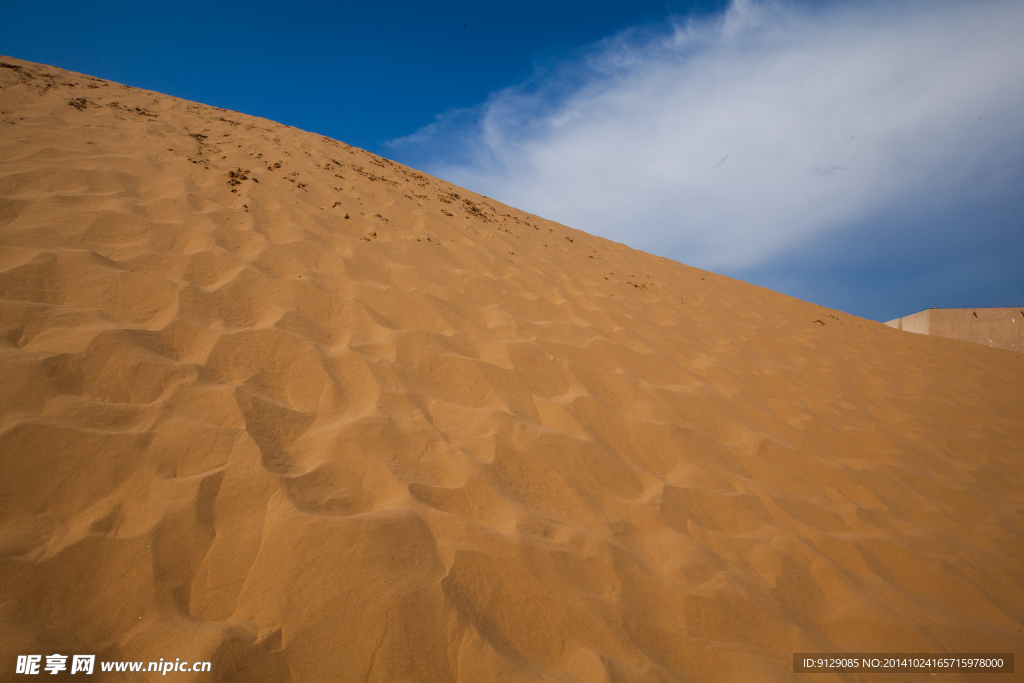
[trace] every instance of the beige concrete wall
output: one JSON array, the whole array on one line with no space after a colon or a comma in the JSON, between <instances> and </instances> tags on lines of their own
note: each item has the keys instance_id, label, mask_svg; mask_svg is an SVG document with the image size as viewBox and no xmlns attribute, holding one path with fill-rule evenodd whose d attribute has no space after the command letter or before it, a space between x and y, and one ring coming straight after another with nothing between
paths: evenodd
<instances>
[{"instance_id":1,"label":"beige concrete wall","mask_svg":"<svg viewBox=\"0 0 1024 683\"><path fill-rule=\"evenodd\" d=\"M907 316L886 322L888 326L906 331L945 337L984 344L988 346L1018 351L1022 349L1022 325L1024 325L1024 307L1019 308L975 308L953 309L930 309Z\"/></svg>"},{"instance_id":2,"label":"beige concrete wall","mask_svg":"<svg viewBox=\"0 0 1024 683\"><path fill-rule=\"evenodd\" d=\"M931 315L936 309L930 309L928 310L903 317L901 330L922 334L928 334L932 333L930 329L930 323Z\"/></svg>"}]
</instances>

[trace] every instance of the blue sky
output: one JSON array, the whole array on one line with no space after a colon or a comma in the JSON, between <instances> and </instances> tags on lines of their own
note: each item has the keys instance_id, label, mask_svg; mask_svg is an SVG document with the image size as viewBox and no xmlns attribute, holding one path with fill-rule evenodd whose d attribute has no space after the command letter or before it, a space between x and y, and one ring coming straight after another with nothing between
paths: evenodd
<instances>
[{"instance_id":1,"label":"blue sky","mask_svg":"<svg viewBox=\"0 0 1024 683\"><path fill-rule=\"evenodd\" d=\"M1018 0L738 1L729 2L315 3L55 3L6 6L0 32L0 52L260 116L337 138L416 167L530 212L661 255L873 319L884 320L930 307L1024 305L1024 40L1024 4Z\"/></svg>"}]
</instances>

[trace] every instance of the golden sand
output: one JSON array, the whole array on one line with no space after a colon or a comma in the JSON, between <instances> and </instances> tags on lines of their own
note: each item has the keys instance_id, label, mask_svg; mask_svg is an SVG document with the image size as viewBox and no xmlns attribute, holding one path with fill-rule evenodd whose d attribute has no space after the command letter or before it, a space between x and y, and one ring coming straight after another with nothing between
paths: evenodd
<instances>
[{"instance_id":1,"label":"golden sand","mask_svg":"<svg viewBox=\"0 0 1024 683\"><path fill-rule=\"evenodd\" d=\"M633 249L530 215L342 143L273 122L4 57L0 85L0 678L8 680L17 654L96 653L101 660L210 659L212 673L171 675L177 681L836 681L842 676L792 674L793 652L1023 652L1024 640L1024 361L1019 353L900 331Z\"/></svg>"}]
</instances>

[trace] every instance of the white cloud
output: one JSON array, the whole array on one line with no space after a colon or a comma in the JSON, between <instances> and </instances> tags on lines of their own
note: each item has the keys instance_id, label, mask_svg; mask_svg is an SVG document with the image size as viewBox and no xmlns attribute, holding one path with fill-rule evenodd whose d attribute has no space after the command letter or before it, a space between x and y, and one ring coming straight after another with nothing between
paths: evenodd
<instances>
[{"instance_id":1,"label":"white cloud","mask_svg":"<svg viewBox=\"0 0 1024 683\"><path fill-rule=\"evenodd\" d=\"M391 143L397 156L460 185L562 223L705 268L731 270L753 267L823 235L887 212L1010 191L1024 178L1024 6L1020 1L866 3L818 7L737 0L725 14L704 20L680 20L655 30L630 30L594 45L556 66L539 71L529 82L494 93L477 109L451 112L414 135Z\"/></svg>"}]
</instances>

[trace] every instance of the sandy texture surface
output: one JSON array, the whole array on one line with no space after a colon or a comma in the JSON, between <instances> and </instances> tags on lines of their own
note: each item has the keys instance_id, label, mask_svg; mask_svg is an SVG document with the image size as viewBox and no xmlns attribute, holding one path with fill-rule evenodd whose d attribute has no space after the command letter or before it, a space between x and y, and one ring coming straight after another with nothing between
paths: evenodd
<instances>
[{"instance_id":1,"label":"sandy texture surface","mask_svg":"<svg viewBox=\"0 0 1024 683\"><path fill-rule=\"evenodd\" d=\"M96 653L100 658L212 660L211 674L168 674L177 681L668 681L887 680L791 673L794 651L1024 652L1024 362L1019 353L910 334L650 255L532 216L333 140L264 120L4 57L0 80L0 678L7 679L17 653Z\"/></svg>"}]
</instances>

